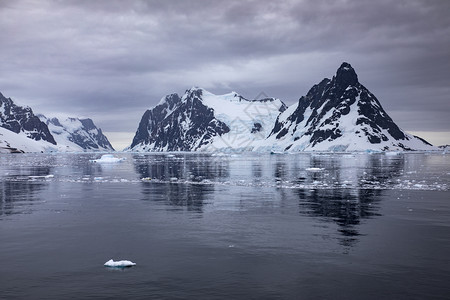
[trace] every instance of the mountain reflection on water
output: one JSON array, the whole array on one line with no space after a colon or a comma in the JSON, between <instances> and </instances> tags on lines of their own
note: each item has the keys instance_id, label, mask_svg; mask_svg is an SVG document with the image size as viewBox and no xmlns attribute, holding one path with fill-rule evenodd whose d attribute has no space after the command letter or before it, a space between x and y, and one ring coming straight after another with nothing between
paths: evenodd
<instances>
[{"instance_id":1,"label":"mountain reflection on water","mask_svg":"<svg viewBox=\"0 0 450 300\"><path fill-rule=\"evenodd\" d=\"M125 189L134 189L136 184L141 187L141 200L163 203L167 210L184 210L194 213L192 217L201 217L205 210L239 210L243 211L255 209L292 214L311 217L322 223L335 223L341 236L340 244L350 246L358 239L360 222L380 215L380 202L385 189L401 189L413 186L426 187L445 186L439 176L422 176L419 171L429 164L440 164L439 156L415 155L384 155L344 154L336 155L323 153L290 155L261 155L257 154L221 155L195 153L121 154L128 159L119 164L96 164L89 161L99 155L93 154L40 155L2 156L3 172L0 176L0 215L32 212L31 204L42 202L40 192L52 186L57 192L59 183L91 185L110 183L120 184Z\"/></svg>"},{"instance_id":2,"label":"mountain reflection on water","mask_svg":"<svg viewBox=\"0 0 450 300\"><path fill-rule=\"evenodd\" d=\"M31 167L17 166L19 167L6 171L5 175L0 182L0 218L4 215L31 213L32 204L40 201L39 191L45 188L46 184L47 184L44 179L51 174L52 168L47 166L37 166Z\"/></svg>"},{"instance_id":3,"label":"mountain reflection on water","mask_svg":"<svg viewBox=\"0 0 450 300\"><path fill-rule=\"evenodd\" d=\"M217 207L222 206L221 200L224 194L242 193L243 188L249 189L261 202L250 201L246 202L244 198L239 202L238 209L248 209L270 201L275 205L298 199L298 214L313 217L322 222L335 222L342 237L340 243L345 246L351 246L360 234L358 228L362 220L380 216L378 201L383 191L379 189L368 189L367 186L382 186L392 183L401 175L404 167L404 160L402 156L391 158L376 156L357 157L350 155L345 156L313 155L302 156L295 159L287 155L264 158L247 156L241 159L177 154L157 157L137 155L133 157L134 166L140 177L150 179L141 183L145 200L165 201L169 206L199 213L203 212L204 207L212 203ZM296 188L295 184L306 185L310 188ZM318 182L322 185L316 188L314 184ZM276 195L267 189L275 189ZM224 191L223 186L228 187Z\"/></svg>"}]
</instances>

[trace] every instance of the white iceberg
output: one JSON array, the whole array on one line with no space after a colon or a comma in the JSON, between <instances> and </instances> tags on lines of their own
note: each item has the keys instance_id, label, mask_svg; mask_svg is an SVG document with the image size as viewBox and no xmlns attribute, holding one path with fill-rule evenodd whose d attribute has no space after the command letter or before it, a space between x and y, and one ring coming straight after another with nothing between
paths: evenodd
<instances>
[{"instance_id":1,"label":"white iceberg","mask_svg":"<svg viewBox=\"0 0 450 300\"><path fill-rule=\"evenodd\" d=\"M48 174L50 175L34 176L27 176L31 179L47 179L54 178L54 175L52 174Z\"/></svg>"},{"instance_id":2,"label":"white iceberg","mask_svg":"<svg viewBox=\"0 0 450 300\"><path fill-rule=\"evenodd\" d=\"M325 170L323 169L325 168L310 167L305 169L307 170L305 171L317 172Z\"/></svg>"},{"instance_id":3,"label":"white iceberg","mask_svg":"<svg viewBox=\"0 0 450 300\"><path fill-rule=\"evenodd\" d=\"M391 151L387 152L385 152L383 153L387 156L393 156L400 155L403 153L396 151Z\"/></svg>"},{"instance_id":4,"label":"white iceberg","mask_svg":"<svg viewBox=\"0 0 450 300\"><path fill-rule=\"evenodd\" d=\"M104 154L106 155L102 155L100 159L91 160L91 162L98 163L115 163L120 162L126 159L127 158L119 158L115 157L111 154Z\"/></svg>"},{"instance_id":5,"label":"white iceberg","mask_svg":"<svg viewBox=\"0 0 450 300\"><path fill-rule=\"evenodd\" d=\"M136 265L137 264L128 260L115 261L112 259L111 259L105 263L104 266L108 267L121 268L131 267Z\"/></svg>"}]
</instances>

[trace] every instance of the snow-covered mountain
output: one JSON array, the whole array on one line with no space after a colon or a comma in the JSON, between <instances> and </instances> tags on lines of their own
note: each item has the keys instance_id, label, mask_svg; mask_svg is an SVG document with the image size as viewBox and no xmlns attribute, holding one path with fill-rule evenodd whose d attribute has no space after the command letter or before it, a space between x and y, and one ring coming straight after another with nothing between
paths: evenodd
<instances>
[{"instance_id":1,"label":"snow-covered mountain","mask_svg":"<svg viewBox=\"0 0 450 300\"><path fill-rule=\"evenodd\" d=\"M23 107L14 103L12 99L4 97L0 92L0 135L0 148L1 152L41 152L60 151L64 152L71 151L109 151L114 150L107 138L103 134L101 129L97 128L91 119L67 118L60 122L57 118L48 118L42 115L35 115L30 107Z\"/></svg>"},{"instance_id":2,"label":"snow-covered mountain","mask_svg":"<svg viewBox=\"0 0 450 300\"><path fill-rule=\"evenodd\" d=\"M176 94L166 96L153 108L146 111L142 118L132 143L128 150L135 151L210 151L221 150L292 152L299 151L357 151L438 150L421 138L406 133L399 128L384 110L375 96L358 81L358 76L349 63L343 63L331 79L323 79L295 104L288 108L278 99L270 98L259 100L248 100L234 92L224 95L215 95L201 88L191 88L181 98Z\"/></svg>"},{"instance_id":3,"label":"snow-covered mountain","mask_svg":"<svg viewBox=\"0 0 450 300\"><path fill-rule=\"evenodd\" d=\"M384 110L375 96L365 87L359 83L355 70L347 63L343 63L337 71L336 75L331 79L324 79L318 84L313 86L306 95L300 98L299 102L291 106L277 118L273 129L267 139L254 148L258 150L287 151L335 151L388 150L433 150L437 149L424 140L406 133L398 127Z\"/></svg>"},{"instance_id":4,"label":"snow-covered mountain","mask_svg":"<svg viewBox=\"0 0 450 300\"><path fill-rule=\"evenodd\" d=\"M186 91L182 97L176 94L172 94L165 97L154 107L144 113L132 143L128 150L137 151L206 151L233 149L252 150L252 142L264 140L271 131L275 120L279 113L286 109L284 103L278 99L270 98L255 100L248 100L234 92L223 95L215 95L201 88L194 87Z\"/></svg>"},{"instance_id":5,"label":"snow-covered mountain","mask_svg":"<svg viewBox=\"0 0 450 300\"><path fill-rule=\"evenodd\" d=\"M22 135L37 141L45 141L56 146L56 142L45 123L44 123L35 115L30 107L24 107L17 105L9 98L4 97L0 92L0 126L17 134Z\"/></svg>"},{"instance_id":6,"label":"snow-covered mountain","mask_svg":"<svg viewBox=\"0 0 450 300\"><path fill-rule=\"evenodd\" d=\"M82 119L69 117L60 121L58 118L48 118L42 115L38 115L42 122L46 124L55 139L59 151L82 151L86 150L93 151L115 151L105 135L103 134L101 129L97 128L92 120L88 118Z\"/></svg>"}]
</instances>

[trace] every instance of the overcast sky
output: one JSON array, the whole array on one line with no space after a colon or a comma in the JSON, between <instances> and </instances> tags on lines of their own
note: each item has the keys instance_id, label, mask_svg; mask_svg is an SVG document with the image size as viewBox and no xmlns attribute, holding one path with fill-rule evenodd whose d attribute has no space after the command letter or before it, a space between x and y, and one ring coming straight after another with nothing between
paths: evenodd
<instances>
[{"instance_id":1,"label":"overcast sky","mask_svg":"<svg viewBox=\"0 0 450 300\"><path fill-rule=\"evenodd\" d=\"M387 112L403 130L419 133L434 144L450 143L450 0L416 1L412 0L298 1L188 1L123 1L115 0L89 1L1 0L0 5L0 93L49 116L61 114L90 117L107 135L118 150L130 143L143 113L158 102L164 95L175 92L180 93L193 86L200 86L216 94L235 91L247 98L254 98L261 92L292 105L315 84L325 77L332 77L341 63L346 60L354 67L362 84L375 94Z\"/></svg>"}]
</instances>

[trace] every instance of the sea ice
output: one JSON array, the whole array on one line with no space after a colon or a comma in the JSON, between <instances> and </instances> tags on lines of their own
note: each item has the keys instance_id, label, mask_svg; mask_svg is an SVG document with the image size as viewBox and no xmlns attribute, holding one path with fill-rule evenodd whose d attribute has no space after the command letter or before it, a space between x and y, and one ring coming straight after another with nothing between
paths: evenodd
<instances>
[{"instance_id":1,"label":"sea ice","mask_svg":"<svg viewBox=\"0 0 450 300\"><path fill-rule=\"evenodd\" d=\"M320 171L324 170L324 168L310 167L311 168L306 168L306 171L310 171L315 172L316 171Z\"/></svg>"},{"instance_id":2,"label":"sea ice","mask_svg":"<svg viewBox=\"0 0 450 300\"><path fill-rule=\"evenodd\" d=\"M48 175L36 176L27 176L31 179L47 179L52 178L55 176L52 174Z\"/></svg>"},{"instance_id":3,"label":"sea ice","mask_svg":"<svg viewBox=\"0 0 450 300\"><path fill-rule=\"evenodd\" d=\"M115 261L112 259L111 259L105 263L104 266L109 267L118 268L122 268L131 267L136 265L137 264L128 260Z\"/></svg>"},{"instance_id":4,"label":"sea ice","mask_svg":"<svg viewBox=\"0 0 450 300\"><path fill-rule=\"evenodd\" d=\"M391 152L385 152L384 154L387 156L392 156L401 155L401 152L389 151Z\"/></svg>"},{"instance_id":5,"label":"sea ice","mask_svg":"<svg viewBox=\"0 0 450 300\"><path fill-rule=\"evenodd\" d=\"M126 159L127 158L119 158L115 157L111 154L104 154L106 155L102 155L100 159L91 160L91 162L100 163L113 163L120 162Z\"/></svg>"}]
</instances>

